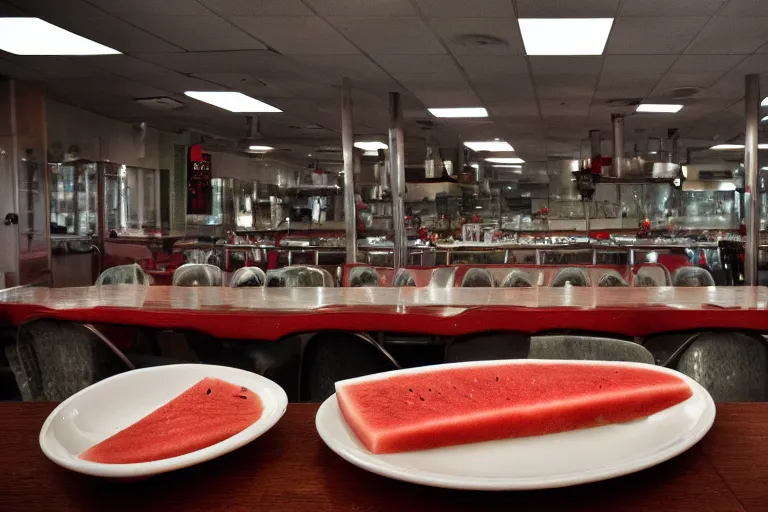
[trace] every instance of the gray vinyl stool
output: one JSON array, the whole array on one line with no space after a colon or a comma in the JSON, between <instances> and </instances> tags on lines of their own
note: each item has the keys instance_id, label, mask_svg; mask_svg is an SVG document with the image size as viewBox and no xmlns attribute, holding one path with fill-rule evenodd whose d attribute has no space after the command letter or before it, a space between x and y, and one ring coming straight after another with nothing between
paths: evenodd
<instances>
[{"instance_id":1,"label":"gray vinyl stool","mask_svg":"<svg viewBox=\"0 0 768 512\"><path fill-rule=\"evenodd\" d=\"M207 264L189 263L191 264L185 264L177 268L174 273L172 283L173 286L187 287L208 286L222 286L222 274L221 269L213 265Z\"/></svg>"}]
</instances>

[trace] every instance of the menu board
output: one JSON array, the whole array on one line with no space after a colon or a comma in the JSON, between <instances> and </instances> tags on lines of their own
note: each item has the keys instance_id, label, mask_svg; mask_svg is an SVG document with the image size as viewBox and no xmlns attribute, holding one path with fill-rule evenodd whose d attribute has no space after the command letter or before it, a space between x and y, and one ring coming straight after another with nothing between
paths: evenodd
<instances>
[{"instance_id":1,"label":"menu board","mask_svg":"<svg viewBox=\"0 0 768 512\"><path fill-rule=\"evenodd\" d=\"M212 193L211 180L212 176L211 159L210 154L200 152L199 148L193 146L189 148L187 163L187 214L196 215L211 215L212 211Z\"/></svg>"}]
</instances>

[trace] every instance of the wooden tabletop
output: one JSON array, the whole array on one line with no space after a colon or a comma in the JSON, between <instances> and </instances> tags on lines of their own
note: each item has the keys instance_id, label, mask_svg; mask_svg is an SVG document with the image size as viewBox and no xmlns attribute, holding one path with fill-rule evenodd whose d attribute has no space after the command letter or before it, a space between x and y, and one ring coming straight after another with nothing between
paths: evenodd
<instances>
[{"instance_id":1,"label":"wooden tabletop","mask_svg":"<svg viewBox=\"0 0 768 512\"><path fill-rule=\"evenodd\" d=\"M609 481L561 489L530 492L471 492L432 488L395 481L366 472L342 460L322 443L313 426L317 405L291 404L284 418L269 432L244 448L207 463L139 482L117 483L72 473L53 464L43 456L38 444L39 429L56 404L44 403L1 403L0 412L0 508L3 512L70 511L100 512L109 510L210 512L248 510L305 512L338 511L496 511L630 511L669 512L768 511L768 404L718 404L716 424L703 441L685 453L657 467Z\"/></svg>"},{"instance_id":2,"label":"wooden tabletop","mask_svg":"<svg viewBox=\"0 0 768 512\"><path fill-rule=\"evenodd\" d=\"M565 329L608 332L628 336L644 336L664 332L714 328L768 330L768 287L655 288L417 288L270 288L188 287L118 285L114 286L71 288L16 288L0 292L0 325L17 325L30 318L45 317L85 323L108 323L170 329L195 329L221 338L275 340L292 334L325 330L378 331L448 336L459 336L484 331L512 331L532 333Z\"/></svg>"}]
</instances>

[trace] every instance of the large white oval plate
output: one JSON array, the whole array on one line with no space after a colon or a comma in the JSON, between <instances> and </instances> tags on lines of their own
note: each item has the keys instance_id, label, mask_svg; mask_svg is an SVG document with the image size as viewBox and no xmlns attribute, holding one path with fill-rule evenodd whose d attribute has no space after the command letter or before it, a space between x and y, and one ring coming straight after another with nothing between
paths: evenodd
<instances>
[{"instance_id":1,"label":"large white oval plate","mask_svg":"<svg viewBox=\"0 0 768 512\"><path fill-rule=\"evenodd\" d=\"M130 478L142 478L194 465L217 457L241 447L255 439L274 426L286 411L288 400L283 388L270 380L251 372L230 367L196 364L178 364L135 370L111 377L82 390L61 403L47 418L40 432L39 443L45 455L55 463L70 470L90 475L115 479ZM260 419L236 435L203 449L176 457L149 462L125 464L107 464L90 462L77 458L80 453L141 419L206 377L212 377L245 387L258 395L263 403L264 410Z\"/></svg>"},{"instance_id":2,"label":"large white oval plate","mask_svg":"<svg viewBox=\"0 0 768 512\"><path fill-rule=\"evenodd\" d=\"M672 370L638 363L609 363L592 361L588 363L641 367L674 374L684 379L692 388L693 396L684 402L641 420L544 436L502 440L412 452L381 455L372 454L360 442L348 426L333 395L322 404L316 416L316 427L322 439L333 451L354 465L380 475L413 483L439 487L476 490L525 490L561 487L603 480L642 470L672 458L693 446L708 432L715 419L715 404L707 391L693 380ZM522 364L541 363L579 364L587 361L556 361L516 360L458 363L439 367L463 367L504 363ZM437 369L433 366L397 371L404 373L416 374Z\"/></svg>"}]
</instances>

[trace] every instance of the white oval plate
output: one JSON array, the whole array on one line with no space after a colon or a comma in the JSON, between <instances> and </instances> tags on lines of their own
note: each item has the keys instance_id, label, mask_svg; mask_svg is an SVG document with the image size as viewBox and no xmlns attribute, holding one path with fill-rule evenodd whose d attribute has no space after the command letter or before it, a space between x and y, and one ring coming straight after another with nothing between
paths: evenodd
<instances>
[{"instance_id":1,"label":"white oval plate","mask_svg":"<svg viewBox=\"0 0 768 512\"><path fill-rule=\"evenodd\" d=\"M672 370L638 363L610 363L589 361L589 363L627 366L639 366L677 375L685 380L693 389L693 396L686 401L644 419L630 422L543 436L493 441L404 453L376 455L366 449L348 426L333 395L322 404L316 416L316 427L323 441L342 458L359 467L386 477L429 486L475 490L525 490L561 487L603 480L635 472L658 464L680 454L698 442L712 426L715 416L715 404L707 391L693 380ZM457 363L440 367L463 367L504 363L526 364L535 363L583 363L587 361L556 361L516 360ZM391 372L416 374L437 369L433 366Z\"/></svg>"},{"instance_id":2,"label":"white oval plate","mask_svg":"<svg viewBox=\"0 0 768 512\"><path fill-rule=\"evenodd\" d=\"M47 418L40 432L39 443L45 455L56 464L79 473L115 479L146 477L186 467L213 459L241 447L255 439L275 425L285 412L288 402L286 394L280 386L270 380L251 372L230 367L196 364L178 364L134 370L111 377L82 390L61 403ZM141 419L206 377L214 377L249 389L261 398L264 409L260 419L236 435L203 449L179 456L150 462L123 464L107 464L90 462L77 458L80 453Z\"/></svg>"}]
</instances>

